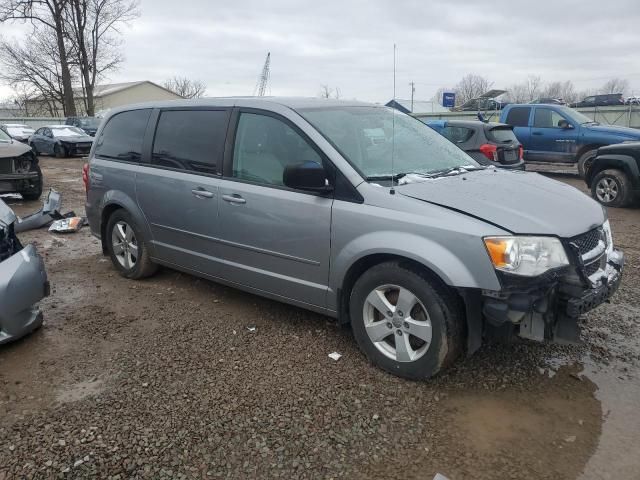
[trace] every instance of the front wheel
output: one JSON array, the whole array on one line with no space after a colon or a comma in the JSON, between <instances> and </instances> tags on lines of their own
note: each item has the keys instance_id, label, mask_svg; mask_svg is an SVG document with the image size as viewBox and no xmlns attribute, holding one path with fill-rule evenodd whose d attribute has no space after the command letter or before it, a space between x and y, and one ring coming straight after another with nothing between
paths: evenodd
<instances>
[{"instance_id":1,"label":"front wheel","mask_svg":"<svg viewBox=\"0 0 640 480\"><path fill-rule=\"evenodd\" d=\"M43 189L43 182L42 173L40 167L36 165L36 170L38 173L38 178L35 184L30 188L21 192L20 192L24 200L29 201L38 200L41 196Z\"/></svg>"},{"instance_id":2,"label":"front wheel","mask_svg":"<svg viewBox=\"0 0 640 480\"><path fill-rule=\"evenodd\" d=\"M157 269L157 265L150 260L148 246L140 229L127 211L121 209L114 212L109 219L106 230L108 251L113 264L122 276L132 279L140 279L153 275Z\"/></svg>"},{"instance_id":3,"label":"front wheel","mask_svg":"<svg viewBox=\"0 0 640 480\"><path fill-rule=\"evenodd\" d=\"M627 175L623 172L619 170L609 169L601 172L597 174L592 183L592 196L602 204L608 207L623 207L629 205L633 199L632 185Z\"/></svg>"},{"instance_id":4,"label":"front wheel","mask_svg":"<svg viewBox=\"0 0 640 480\"><path fill-rule=\"evenodd\" d=\"M54 145L54 154L56 158L64 158L68 156L66 149L66 148L57 143L55 144Z\"/></svg>"},{"instance_id":5,"label":"front wheel","mask_svg":"<svg viewBox=\"0 0 640 480\"><path fill-rule=\"evenodd\" d=\"M597 149L589 150L582 154L578 160L578 172L580 177L584 179L586 175L592 164L597 152Z\"/></svg>"},{"instance_id":6,"label":"front wheel","mask_svg":"<svg viewBox=\"0 0 640 480\"><path fill-rule=\"evenodd\" d=\"M392 374L415 380L428 379L448 366L462 353L464 336L464 317L459 299L443 285L425 272L414 271L397 262L389 262L372 267L359 278L354 286L350 300L350 315L353 332L359 347L373 364Z\"/></svg>"}]
</instances>

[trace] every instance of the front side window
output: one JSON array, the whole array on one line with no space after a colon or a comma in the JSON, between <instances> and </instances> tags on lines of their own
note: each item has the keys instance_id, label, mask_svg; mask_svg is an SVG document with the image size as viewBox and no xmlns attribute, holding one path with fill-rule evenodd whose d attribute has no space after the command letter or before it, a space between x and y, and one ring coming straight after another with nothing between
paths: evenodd
<instances>
[{"instance_id":1,"label":"front side window","mask_svg":"<svg viewBox=\"0 0 640 480\"><path fill-rule=\"evenodd\" d=\"M168 110L162 112L158 121L155 137L152 156L152 163L160 166L210 174L217 174L220 170L224 147L228 117L227 111L221 110Z\"/></svg>"},{"instance_id":2,"label":"front side window","mask_svg":"<svg viewBox=\"0 0 640 480\"><path fill-rule=\"evenodd\" d=\"M477 163L459 148L419 120L390 108L367 106L342 106L334 107L298 109L299 113L323 135L362 176L369 180L389 179L392 171L392 158L394 163L393 174L429 174L463 166L480 167ZM376 142L369 141L367 133L373 130L381 131Z\"/></svg>"},{"instance_id":3,"label":"front side window","mask_svg":"<svg viewBox=\"0 0 640 480\"><path fill-rule=\"evenodd\" d=\"M276 186L283 186L283 174L286 166L310 162L322 164L322 160L320 156L303 137L287 124L276 118L264 115L251 113L241 113L237 128L233 158L233 177L247 181Z\"/></svg>"},{"instance_id":4,"label":"front side window","mask_svg":"<svg viewBox=\"0 0 640 480\"><path fill-rule=\"evenodd\" d=\"M115 115L111 118L103 129L95 149L95 155L105 158L126 161L139 162L141 158L142 144L149 118L151 113L151 109L143 109L123 112Z\"/></svg>"},{"instance_id":5,"label":"front side window","mask_svg":"<svg viewBox=\"0 0 640 480\"><path fill-rule=\"evenodd\" d=\"M534 115L534 127L541 128L560 128L559 122L566 120L565 118L554 110L545 108L537 108Z\"/></svg>"},{"instance_id":6,"label":"front side window","mask_svg":"<svg viewBox=\"0 0 640 480\"><path fill-rule=\"evenodd\" d=\"M515 127L527 127L528 125L531 107L515 107L510 109L506 119L506 123Z\"/></svg>"}]
</instances>

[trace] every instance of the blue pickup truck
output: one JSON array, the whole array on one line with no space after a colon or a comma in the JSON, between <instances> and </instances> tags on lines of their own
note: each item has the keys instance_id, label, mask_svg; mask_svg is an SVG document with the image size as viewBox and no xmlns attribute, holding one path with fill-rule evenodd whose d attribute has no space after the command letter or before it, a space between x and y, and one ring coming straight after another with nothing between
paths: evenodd
<instances>
[{"instance_id":1,"label":"blue pickup truck","mask_svg":"<svg viewBox=\"0 0 640 480\"><path fill-rule=\"evenodd\" d=\"M542 104L509 104L501 111L500 122L512 125L517 138L524 148L524 159L530 161L577 163L579 172L583 178L599 147L623 142L640 140L640 130L610 125L601 125L578 111L562 105Z\"/></svg>"}]
</instances>

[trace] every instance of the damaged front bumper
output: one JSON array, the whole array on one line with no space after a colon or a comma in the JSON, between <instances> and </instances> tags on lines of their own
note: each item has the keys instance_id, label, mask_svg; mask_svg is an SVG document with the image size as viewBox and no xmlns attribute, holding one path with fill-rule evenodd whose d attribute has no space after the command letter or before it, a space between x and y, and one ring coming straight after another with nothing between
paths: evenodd
<instances>
[{"instance_id":1,"label":"damaged front bumper","mask_svg":"<svg viewBox=\"0 0 640 480\"><path fill-rule=\"evenodd\" d=\"M36 305L40 300L49 295L50 288L43 261L33 245L28 245L0 263L0 345L17 339L29 333L37 328L42 324L43 318L42 313Z\"/></svg>"},{"instance_id":2,"label":"damaged front bumper","mask_svg":"<svg viewBox=\"0 0 640 480\"><path fill-rule=\"evenodd\" d=\"M0 192L18 192L30 188L35 188L40 181L40 174L36 171L30 171L28 172L20 173L0 174Z\"/></svg>"},{"instance_id":3,"label":"damaged front bumper","mask_svg":"<svg viewBox=\"0 0 640 480\"><path fill-rule=\"evenodd\" d=\"M562 343L577 343L580 339L579 316L608 301L618 288L621 283L625 257L621 251L612 249L606 253L597 272L589 276L582 273L582 265L543 275L537 279L516 279L505 276L501 278L504 288L501 292L486 291L482 292L482 313L486 323L485 333L489 332L503 337L515 332L521 337L537 341L547 340Z\"/></svg>"}]
</instances>

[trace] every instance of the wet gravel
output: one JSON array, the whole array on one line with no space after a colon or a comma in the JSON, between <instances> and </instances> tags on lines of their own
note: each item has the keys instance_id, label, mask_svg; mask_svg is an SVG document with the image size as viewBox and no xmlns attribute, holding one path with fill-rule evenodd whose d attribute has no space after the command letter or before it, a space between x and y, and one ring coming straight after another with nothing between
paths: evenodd
<instances>
[{"instance_id":1,"label":"wet gravel","mask_svg":"<svg viewBox=\"0 0 640 480\"><path fill-rule=\"evenodd\" d=\"M640 360L638 344L640 250L636 239L640 214L637 209L611 211L616 242L625 249L628 261L625 282L612 303L586 315L585 345L565 347L527 343L487 346L471 358L460 361L445 374L428 382L410 382L387 375L368 364L349 332L327 318L166 269L147 281L133 282L120 278L100 254L99 244L84 230L75 235L55 236L43 231L25 233L22 240L35 242L45 256L54 290L43 303L46 325L30 337L0 350L0 478L428 478L439 472L451 478L577 478L597 448L604 421L600 401L593 395L597 388L582 372L582 364L612 369L613 374L637 383ZM43 160L47 181L62 192L64 205L82 213L83 192L79 176L81 160ZM34 209L34 204L13 204L19 214ZM327 356L335 350L343 355L337 362Z\"/></svg>"}]
</instances>

